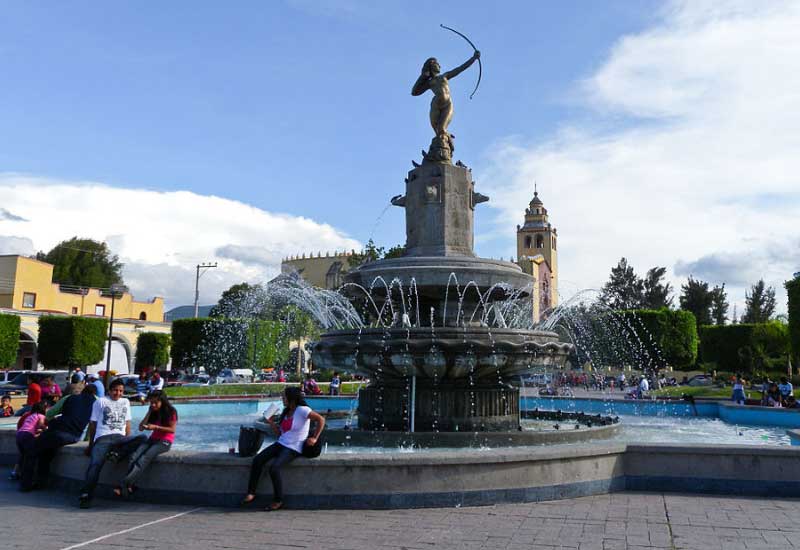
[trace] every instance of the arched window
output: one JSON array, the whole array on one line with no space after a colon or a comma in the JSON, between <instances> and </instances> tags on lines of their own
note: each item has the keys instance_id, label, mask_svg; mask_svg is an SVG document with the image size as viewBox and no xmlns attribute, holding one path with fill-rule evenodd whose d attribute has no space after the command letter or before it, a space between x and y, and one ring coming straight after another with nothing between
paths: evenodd
<instances>
[{"instance_id":1,"label":"arched window","mask_svg":"<svg viewBox=\"0 0 800 550\"><path fill-rule=\"evenodd\" d=\"M537 235L536 238L536 249L540 249L544 248L544 239L542 235Z\"/></svg>"},{"instance_id":2,"label":"arched window","mask_svg":"<svg viewBox=\"0 0 800 550\"><path fill-rule=\"evenodd\" d=\"M147 319L147 315L146 312L142 311L139 315L139 320L144 321L148 320Z\"/></svg>"},{"instance_id":3,"label":"arched window","mask_svg":"<svg viewBox=\"0 0 800 550\"><path fill-rule=\"evenodd\" d=\"M525 239L525 248L531 248L532 246L532 237L530 236L526 236Z\"/></svg>"}]
</instances>

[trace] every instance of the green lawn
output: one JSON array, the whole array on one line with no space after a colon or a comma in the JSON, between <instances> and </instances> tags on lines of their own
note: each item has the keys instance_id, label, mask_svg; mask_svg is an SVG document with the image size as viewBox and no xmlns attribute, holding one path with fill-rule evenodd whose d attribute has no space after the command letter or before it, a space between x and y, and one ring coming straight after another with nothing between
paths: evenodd
<instances>
[{"instance_id":1,"label":"green lawn","mask_svg":"<svg viewBox=\"0 0 800 550\"><path fill-rule=\"evenodd\" d=\"M679 386L675 387L670 387L650 392L652 396L665 397L680 397L685 394L696 397L704 397L713 398L730 399L732 392L732 387L700 386ZM760 399L761 395L760 391L750 390L745 390L748 399Z\"/></svg>"},{"instance_id":2,"label":"green lawn","mask_svg":"<svg viewBox=\"0 0 800 550\"><path fill-rule=\"evenodd\" d=\"M270 394L277 395L288 385L284 383L265 383L263 384L220 384L208 386L185 387L181 386L167 388L166 392L171 397L228 396L238 396L261 395ZM342 394L355 394L359 387L363 386L364 382L343 382L341 390ZM329 384L325 383L319 383L318 385L324 394L327 394Z\"/></svg>"}]
</instances>

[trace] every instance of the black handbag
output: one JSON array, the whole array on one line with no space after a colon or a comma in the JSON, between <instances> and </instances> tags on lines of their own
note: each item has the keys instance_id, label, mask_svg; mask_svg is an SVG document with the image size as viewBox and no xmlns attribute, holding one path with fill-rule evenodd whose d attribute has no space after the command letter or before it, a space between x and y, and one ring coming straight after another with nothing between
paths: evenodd
<instances>
[{"instance_id":1,"label":"black handbag","mask_svg":"<svg viewBox=\"0 0 800 550\"><path fill-rule=\"evenodd\" d=\"M311 459L319 457L321 453L322 449L322 439L321 437L317 439L316 444L309 445L306 439L303 445L302 454L303 457Z\"/></svg>"},{"instance_id":2,"label":"black handbag","mask_svg":"<svg viewBox=\"0 0 800 550\"><path fill-rule=\"evenodd\" d=\"M261 448L264 438L264 432L252 427L241 426L239 435L238 448L240 457L248 457L256 455Z\"/></svg>"}]
</instances>

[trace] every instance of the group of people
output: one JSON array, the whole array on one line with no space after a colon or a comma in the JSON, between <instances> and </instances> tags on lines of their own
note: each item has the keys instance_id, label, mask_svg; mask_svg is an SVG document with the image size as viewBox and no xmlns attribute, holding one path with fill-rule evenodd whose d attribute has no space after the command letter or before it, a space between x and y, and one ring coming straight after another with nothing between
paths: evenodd
<instances>
[{"instance_id":1,"label":"group of people","mask_svg":"<svg viewBox=\"0 0 800 550\"><path fill-rule=\"evenodd\" d=\"M124 382L114 378L100 396L94 379L72 375L66 396L54 402L41 396L43 392L29 391L28 400L17 425L16 442L20 457L11 478L19 481L21 492L45 487L49 475L50 465L59 449L82 441L85 430L88 444L84 451L89 461L78 502L81 509L90 507L104 464L108 461L119 462L127 458L127 468L113 488L114 497L125 498L137 492L137 482L155 458L171 449L177 432L178 413L154 378L139 377L151 384L147 389L148 410L138 425L138 432L150 432L149 436L143 433L131 434L131 403L124 395ZM273 499L267 510L274 511L283 507L281 467L303 454L305 446L316 446L326 420L309 408L300 387L286 387L283 394L284 408L278 417L266 419L278 440L260 452L253 461L243 505L254 502L259 479L267 464L271 462L268 470L273 486ZM7 416L15 414L7 396L2 397L2 415ZM311 436L312 422L315 427Z\"/></svg>"},{"instance_id":2,"label":"group of people","mask_svg":"<svg viewBox=\"0 0 800 550\"><path fill-rule=\"evenodd\" d=\"M322 395L322 391L313 376L309 375L303 382L302 387L302 393L306 395ZM341 379L338 372L334 372L329 385L329 395L336 396L340 394L341 384Z\"/></svg>"},{"instance_id":3,"label":"group of people","mask_svg":"<svg viewBox=\"0 0 800 550\"><path fill-rule=\"evenodd\" d=\"M146 372L141 372L139 378L136 382L136 394L135 399L141 403L147 401L149 394L154 391L159 391L163 390L164 384L164 380L158 371L154 371L151 376Z\"/></svg>"},{"instance_id":4,"label":"group of people","mask_svg":"<svg viewBox=\"0 0 800 550\"><path fill-rule=\"evenodd\" d=\"M774 382L767 377L762 380L761 389L761 405L770 407L781 408L800 408L800 406L795 398L792 383L784 375L779 382ZM734 386L734 393L733 400L737 402L737 395L736 388L738 383L743 388L744 383L739 375Z\"/></svg>"}]
</instances>

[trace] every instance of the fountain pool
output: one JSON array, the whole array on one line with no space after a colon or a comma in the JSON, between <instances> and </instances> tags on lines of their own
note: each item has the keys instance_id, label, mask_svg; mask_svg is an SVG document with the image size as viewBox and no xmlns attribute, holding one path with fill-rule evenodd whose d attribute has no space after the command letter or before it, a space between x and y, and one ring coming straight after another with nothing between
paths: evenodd
<instances>
[{"instance_id":1,"label":"fountain pool","mask_svg":"<svg viewBox=\"0 0 800 550\"><path fill-rule=\"evenodd\" d=\"M800 427L800 412L766 409L759 407L737 407L717 402L699 403L694 407L684 402L630 401L615 400L526 397L521 400L521 409L526 410L540 409L547 410L580 411L620 416L621 430L605 442L630 443L665 443L682 444L689 443L782 446L791 445L785 429ZM181 420L175 446L179 450L226 451L237 444L239 425L250 426L274 400L257 400L194 402L176 404ZM344 398L308 398L309 405L319 412L332 411L343 413L355 410L357 400ZM327 453L351 453L360 452L385 453L391 450L369 447L343 447L328 445ZM330 420L329 425L334 428L343 428L351 421L346 413L344 418ZM139 422L147 408L142 406L133 408L134 426ZM398 452L426 452L425 450L400 448ZM743 416L732 420L731 415L750 415L752 422ZM529 423L525 428L541 430L542 425L532 427ZM583 446L594 442L583 442Z\"/></svg>"}]
</instances>

